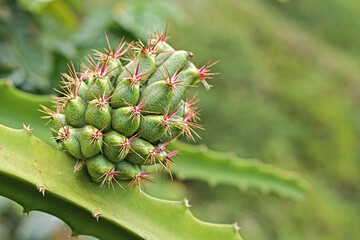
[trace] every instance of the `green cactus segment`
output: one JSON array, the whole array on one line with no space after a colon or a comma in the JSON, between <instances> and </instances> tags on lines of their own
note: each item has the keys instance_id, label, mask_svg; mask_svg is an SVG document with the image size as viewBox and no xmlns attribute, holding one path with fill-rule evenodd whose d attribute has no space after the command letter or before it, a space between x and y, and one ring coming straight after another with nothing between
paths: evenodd
<instances>
[{"instance_id":1,"label":"green cactus segment","mask_svg":"<svg viewBox=\"0 0 360 240\"><path fill-rule=\"evenodd\" d=\"M141 79L142 81L147 80L156 68L155 64L155 60L153 56L150 56L142 52L140 52L136 58L134 60L129 62L124 68L128 71L123 71L119 76L117 80L117 84L119 84L123 79L127 79L135 77L142 76Z\"/></svg>"},{"instance_id":2,"label":"green cactus segment","mask_svg":"<svg viewBox=\"0 0 360 240\"><path fill-rule=\"evenodd\" d=\"M107 38L108 48L103 52L95 51L95 57L89 56L87 59L90 65L78 67L85 72L76 72L73 63L69 69L69 74L63 73L65 79L60 87L65 93L57 100L58 109L57 113L62 113L63 103L66 102L65 109L65 114L68 125L80 131L79 140L81 154L75 151L76 147L71 145L76 139L63 144L65 149L70 149L73 156L86 160L100 154L110 162L115 163L125 159L133 164L144 165L150 165L156 162L162 163L161 166L171 173L168 164L173 161L169 156L161 157L160 153L164 154L166 149L162 149L160 143L169 142L182 134L186 135L187 138L195 141L192 134L198 135L194 130L203 128L197 122L199 118L196 105L191 111L191 113L176 123L171 119L175 114L189 86L196 82L193 78L199 78L198 69L188 61L194 56L191 52L183 51L176 51L166 43L166 35L155 32L155 40L150 37L145 44L140 41L134 44L122 41L116 50L111 48L111 45ZM151 181L146 172L133 179L135 186L142 181ZM114 177L114 173L107 171L104 182L110 184ZM75 101L83 102L78 106L85 106L85 112L72 106ZM118 59L125 54L129 54L125 59L130 59L125 65ZM54 115L54 111L44 108L43 112L51 117ZM205 79L210 73L208 68L204 68L202 78ZM57 140L62 142L67 139L62 136L55 136ZM111 134L103 139L103 130L106 135ZM192 103L186 103L190 109ZM77 95L81 89L81 96ZM85 123L91 126L84 127ZM159 61L163 64L159 67Z\"/></svg>"},{"instance_id":3,"label":"green cactus segment","mask_svg":"<svg viewBox=\"0 0 360 240\"><path fill-rule=\"evenodd\" d=\"M173 97L169 106L168 109L169 112L173 112L176 111L179 106L179 105L181 101L184 97L184 95L176 91L174 91Z\"/></svg>"},{"instance_id":4,"label":"green cactus segment","mask_svg":"<svg viewBox=\"0 0 360 240\"><path fill-rule=\"evenodd\" d=\"M147 165L151 164L149 156L150 152L154 150L154 146L148 142L140 138L136 138L132 143L131 149L132 149L127 155L125 159L129 162L135 164L143 165Z\"/></svg>"},{"instance_id":5,"label":"green cactus segment","mask_svg":"<svg viewBox=\"0 0 360 240\"><path fill-rule=\"evenodd\" d=\"M120 134L115 131L112 131L107 133L104 137L104 141L103 152L104 154L108 159L109 160L113 162L118 162L124 159L128 153L129 149L126 149L122 150L121 147L125 139L126 139L125 136Z\"/></svg>"},{"instance_id":6,"label":"green cactus segment","mask_svg":"<svg viewBox=\"0 0 360 240\"><path fill-rule=\"evenodd\" d=\"M133 179L139 174L141 174L141 166L136 164L129 163L127 160L116 163L115 164L115 170L119 173L114 177L119 180L129 180Z\"/></svg>"},{"instance_id":7,"label":"green cactus segment","mask_svg":"<svg viewBox=\"0 0 360 240\"><path fill-rule=\"evenodd\" d=\"M159 44L159 46L157 50L157 54L158 53L155 58L156 65L157 67L163 64L175 51L171 46L164 41L161 41L157 44Z\"/></svg>"},{"instance_id":8,"label":"green cactus segment","mask_svg":"<svg viewBox=\"0 0 360 240\"><path fill-rule=\"evenodd\" d=\"M61 128L59 132L59 135L63 135L65 139L61 141L62 143L63 148L70 154L76 158L80 159L84 157L83 156L81 152L80 144L78 138L78 134L79 134L77 129L70 128L66 126L66 127Z\"/></svg>"},{"instance_id":9,"label":"green cactus segment","mask_svg":"<svg viewBox=\"0 0 360 240\"><path fill-rule=\"evenodd\" d=\"M137 130L140 124L140 116L136 116L132 117L131 114L131 107L125 107L114 110L112 116L112 128L118 132L128 137L132 136Z\"/></svg>"},{"instance_id":10,"label":"green cactus segment","mask_svg":"<svg viewBox=\"0 0 360 240\"><path fill-rule=\"evenodd\" d=\"M174 91L173 97L171 103L169 107L169 111L172 112L176 110L180 103L182 99L184 99L185 94L189 87L193 85L199 78L199 74L197 73L197 69L195 65L193 63L189 62L188 66L185 68L183 72L181 72L178 78L179 80L178 79L179 82Z\"/></svg>"},{"instance_id":11,"label":"green cactus segment","mask_svg":"<svg viewBox=\"0 0 360 240\"><path fill-rule=\"evenodd\" d=\"M100 129L104 128L106 130L110 128L111 122L111 109L109 105L110 104L102 104L96 99L90 102L87 107L85 114L85 119L86 123Z\"/></svg>"},{"instance_id":12,"label":"green cactus segment","mask_svg":"<svg viewBox=\"0 0 360 240\"><path fill-rule=\"evenodd\" d=\"M166 128L163 125L163 116L161 115L150 115L145 118L141 119L139 127L137 131L139 133L140 137L146 140L151 143L155 142L161 138L165 133Z\"/></svg>"},{"instance_id":13,"label":"green cactus segment","mask_svg":"<svg viewBox=\"0 0 360 240\"><path fill-rule=\"evenodd\" d=\"M88 90L88 85L84 82L80 82L78 93L78 96L82 98L85 102L86 101L86 97Z\"/></svg>"},{"instance_id":14,"label":"green cactus segment","mask_svg":"<svg viewBox=\"0 0 360 240\"><path fill-rule=\"evenodd\" d=\"M125 107L129 105L129 104L136 105L139 99L140 95L140 83L136 83L132 84L132 82L127 79L122 79L119 83L115 89L113 95L111 99L111 107L117 109L115 108Z\"/></svg>"},{"instance_id":15,"label":"green cactus segment","mask_svg":"<svg viewBox=\"0 0 360 240\"><path fill-rule=\"evenodd\" d=\"M67 100L65 104L64 111L67 123L74 127L83 127L85 124L85 117L84 119L86 109L86 105L84 101L78 96L75 97L75 98Z\"/></svg>"},{"instance_id":16,"label":"green cactus segment","mask_svg":"<svg viewBox=\"0 0 360 240\"><path fill-rule=\"evenodd\" d=\"M177 51L170 56L163 64L158 67L158 71L155 72L150 78L147 84L151 84L158 81L164 80L165 77L169 77L166 75L172 76L176 73L181 71L188 63L191 58L192 54L192 53L186 51L180 50L182 51Z\"/></svg>"},{"instance_id":17,"label":"green cactus segment","mask_svg":"<svg viewBox=\"0 0 360 240\"><path fill-rule=\"evenodd\" d=\"M144 98L147 102L147 106L146 111L148 111L149 112L145 114L160 114L163 112L165 112L171 101L173 94L173 90L167 85L165 81L159 81L151 84L144 88L142 92L141 91L140 101L144 100Z\"/></svg>"},{"instance_id":18,"label":"green cactus segment","mask_svg":"<svg viewBox=\"0 0 360 240\"><path fill-rule=\"evenodd\" d=\"M61 128L67 125L65 115L60 113L58 114L56 114L52 120L52 127L55 131L59 131Z\"/></svg>"},{"instance_id":19,"label":"green cactus segment","mask_svg":"<svg viewBox=\"0 0 360 240\"><path fill-rule=\"evenodd\" d=\"M58 217L68 224L72 230L72 235L91 235L105 240L116 239L156 239L160 237L164 239L241 239L234 226L207 223L196 219L182 201L169 201L161 200L151 197L144 193L140 195L138 191L124 191L115 185L116 194L107 188L99 188L98 184L91 181L85 169L73 173L74 160L64 152L48 145L30 134L24 130L14 130L0 125L0 145L2 149L0 153L0 195L10 198L23 206L25 211L29 212L34 210L43 211ZM44 189L44 197L37 189ZM101 214L97 222L93 215L97 216Z\"/></svg>"},{"instance_id":20,"label":"green cactus segment","mask_svg":"<svg viewBox=\"0 0 360 240\"><path fill-rule=\"evenodd\" d=\"M198 73L198 69L197 68L193 63L189 62L189 63L182 73L180 74L179 79L179 84L177 87L177 92L181 95L185 94L187 90L190 86L195 84L195 82L197 82L200 77Z\"/></svg>"},{"instance_id":21,"label":"green cactus segment","mask_svg":"<svg viewBox=\"0 0 360 240\"><path fill-rule=\"evenodd\" d=\"M88 86L88 90L86 96L86 100L89 101L93 100L94 99L109 95L113 89L109 76L104 76L106 77L97 78L93 78L89 80Z\"/></svg>"},{"instance_id":22,"label":"green cactus segment","mask_svg":"<svg viewBox=\"0 0 360 240\"><path fill-rule=\"evenodd\" d=\"M86 125L81 131L79 135L79 140L81 148L81 152L82 154L85 158L89 158L93 157L101 152L103 143L103 137L101 132L97 129L89 125Z\"/></svg>"},{"instance_id":23,"label":"green cactus segment","mask_svg":"<svg viewBox=\"0 0 360 240\"><path fill-rule=\"evenodd\" d=\"M241 159L234 157L230 157L229 154L207 150L203 150L199 147L184 145L178 142L177 143L171 142L172 147L182 147L181 154L178 161L182 167L172 167L172 171L179 179L194 180L199 180L207 182L211 185L223 184L236 187L243 191L250 189L258 190L263 193L274 193L282 197L289 198L296 200L302 200L306 193L309 186L308 182L301 177L294 173L279 169L270 165L263 164L253 159Z\"/></svg>"},{"instance_id":24,"label":"green cactus segment","mask_svg":"<svg viewBox=\"0 0 360 240\"><path fill-rule=\"evenodd\" d=\"M103 155L99 154L94 157L91 158L86 160L86 164L88 172L94 182L102 182L107 180L106 178L106 174L114 170L116 166L105 157Z\"/></svg>"}]
</instances>

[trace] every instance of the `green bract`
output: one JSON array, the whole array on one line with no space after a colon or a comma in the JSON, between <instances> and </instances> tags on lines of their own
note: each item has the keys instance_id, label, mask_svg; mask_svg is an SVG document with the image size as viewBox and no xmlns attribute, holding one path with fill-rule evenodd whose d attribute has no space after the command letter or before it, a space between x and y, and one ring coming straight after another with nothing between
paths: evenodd
<instances>
[{"instance_id":1,"label":"green bract","mask_svg":"<svg viewBox=\"0 0 360 240\"><path fill-rule=\"evenodd\" d=\"M43 109L51 116L52 124L51 128L55 138L69 154L86 165L92 181L111 184L113 180L133 180L133 183L140 184L142 180L151 181L149 174L146 170L146 166L158 164L170 172L170 164L174 151L166 150L166 145L181 135L193 140L193 134L198 135L194 130L203 128L197 122L199 118L194 98L187 98L187 90L196 83L201 82L208 88L209 86L205 80L215 74L209 72L210 64L199 68L189 61L194 55L190 52L182 50L176 52L166 41L165 34L156 33L154 38L150 38L145 46L140 40L134 44L127 44L122 41L116 50L109 47L105 52L95 51L94 57L88 57L89 65L81 64L82 70L76 71L73 63L69 68L69 74L63 74L64 79L61 85L63 96L57 99L57 111Z\"/></svg>"}]
</instances>

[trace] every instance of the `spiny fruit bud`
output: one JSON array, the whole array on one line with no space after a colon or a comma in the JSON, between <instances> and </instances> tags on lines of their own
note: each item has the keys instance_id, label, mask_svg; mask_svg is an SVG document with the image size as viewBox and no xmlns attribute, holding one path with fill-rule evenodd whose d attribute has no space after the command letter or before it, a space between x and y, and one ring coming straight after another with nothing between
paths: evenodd
<instances>
[{"instance_id":1,"label":"spiny fruit bud","mask_svg":"<svg viewBox=\"0 0 360 240\"><path fill-rule=\"evenodd\" d=\"M146 170L147 166L159 164L163 171L167 171L171 174L171 166L175 162L171 159L179 150L169 150L165 147L172 141L182 135L195 142L194 135L198 136L196 129L203 129L199 122L199 111L196 105L198 101L193 97L187 97L189 88L201 81L207 89L211 87L205 80L214 76L209 69L213 64L208 63L199 68L189 60L194 56L191 52L181 50L176 52L166 41L165 33L160 34L156 32L153 38L151 35L145 44L140 41L133 43L126 43L123 39L116 49L112 48L107 37L108 47L105 51L95 51L94 56L87 56L88 64L81 63L77 71L72 63L68 65L69 73L62 74L62 80L59 93L63 96L55 98L57 107L56 112L43 106L41 110L52 123L51 129L55 139L66 151L80 162L84 163L92 180L102 185L112 185L112 181L131 180L129 186L141 186L145 183L154 182Z\"/></svg>"}]
</instances>

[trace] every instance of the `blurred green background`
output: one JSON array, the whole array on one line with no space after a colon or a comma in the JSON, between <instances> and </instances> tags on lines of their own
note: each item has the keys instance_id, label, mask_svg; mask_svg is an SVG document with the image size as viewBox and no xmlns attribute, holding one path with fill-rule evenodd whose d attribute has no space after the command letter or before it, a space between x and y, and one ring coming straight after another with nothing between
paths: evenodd
<instances>
[{"instance_id":1,"label":"blurred green background","mask_svg":"<svg viewBox=\"0 0 360 240\"><path fill-rule=\"evenodd\" d=\"M319 240L360 239L360 173L360 106L360 20L359 16L360 2L353 0L302 1L252 0L185 0L181 1L143 0L130 1L22 0L12 1L0 0L0 78L9 78L20 90L40 94L53 93L62 72L66 72L66 64L71 60L77 62L94 48L101 49L105 46L104 31L115 44L124 36L128 39L146 39L148 32L156 27L161 30L168 26L169 43L177 49L185 49L193 52L200 66L210 60L222 60L213 69L221 74L209 83L215 86L207 93L202 87L198 87L201 108L202 122L207 130L200 133L203 139L197 142L215 150L232 152L240 157L253 157L285 169L299 172L312 184L309 194L301 203L255 192L241 192L237 189L222 186L212 187L202 183L189 181L180 183L180 187L190 200L194 214L201 219L216 222L231 223L237 221L243 238L249 240L271 239L288 240L313 239ZM18 214L21 208L0 198L0 239L66 239L69 232L63 229L61 221L55 220L51 232L43 231L37 235L24 234L25 226L50 216L27 218Z\"/></svg>"}]
</instances>

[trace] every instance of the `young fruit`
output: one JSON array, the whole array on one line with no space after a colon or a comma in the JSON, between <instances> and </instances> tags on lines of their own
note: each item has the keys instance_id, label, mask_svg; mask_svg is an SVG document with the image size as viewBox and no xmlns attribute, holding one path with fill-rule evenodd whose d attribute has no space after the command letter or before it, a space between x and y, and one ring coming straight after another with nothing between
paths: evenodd
<instances>
[{"instance_id":1,"label":"young fruit","mask_svg":"<svg viewBox=\"0 0 360 240\"><path fill-rule=\"evenodd\" d=\"M77 71L73 64L69 64L69 73L62 74L63 79L60 86L62 97L55 98L57 107L56 112L43 106L41 110L52 123L51 127L55 140L71 155L86 166L91 179L104 185L112 185L113 181L131 180L130 186L142 186L142 182L152 182L151 176L145 170L148 165L160 165L163 170L171 173L170 166L175 163L171 158L180 150L166 150L167 144L183 135L191 140L195 140L193 135L200 136L196 133L196 129L203 129L199 122L199 111L196 105L195 97L187 98L189 88L201 81L207 89L211 86L205 81L214 75L209 69L213 64L208 63L199 69L190 61L193 55L190 51L176 51L167 43L165 34L156 33L154 38L150 37L146 42L126 43L123 39L116 49L112 47L106 35L108 48L103 51L95 51L94 56L87 57L88 64L81 63Z\"/></svg>"}]
</instances>

